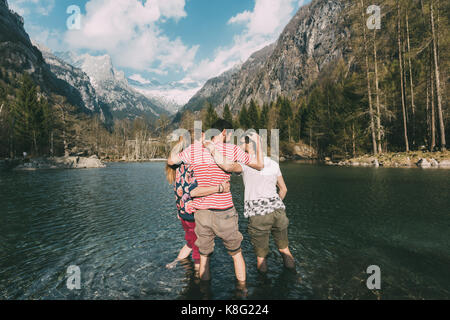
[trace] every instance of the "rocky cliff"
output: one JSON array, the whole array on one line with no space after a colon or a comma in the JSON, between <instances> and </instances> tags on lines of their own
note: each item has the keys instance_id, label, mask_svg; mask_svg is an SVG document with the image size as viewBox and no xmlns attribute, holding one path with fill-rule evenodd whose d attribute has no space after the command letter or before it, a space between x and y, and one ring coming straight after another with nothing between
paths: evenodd
<instances>
[{"instance_id":1,"label":"rocky cliff","mask_svg":"<svg viewBox=\"0 0 450 320\"><path fill-rule=\"evenodd\" d=\"M216 78L209 80L205 85L186 105L185 109L200 110L208 100L220 110L225 104L229 104L235 113L241 109L243 104L248 104L252 98L260 104L273 101L280 95L295 99L316 80L320 72L332 62L346 55L345 44L350 36L350 32L343 27L340 18L347 1L331 0L313 0L310 4L303 6L286 26L276 43L253 54L242 66L238 66L238 70L231 70Z\"/></svg>"},{"instance_id":2,"label":"rocky cliff","mask_svg":"<svg viewBox=\"0 0 450 320\"><path fill-rule=\"evenodd\" d=\"M110 107L111 112L115 118L133 118L145 115L153 119L159 118L163 114L169 114L168 112L134 89L129 84L123 72L115 69L109 55L97 56L93 56L88 54L78 55L71 52L57 52L54 54L67 63L80 69L89 76L90 81L96 92L100 102Z\"/></svg>"},{"instance_id":3,"label":"rocky cliff","mask_svg":"<svg viewBox=\"0 0 450 320\"><path fill-rule=\"evenodd\" d=\"M8 4L6 0L0 0L0 67L11 77L17 79L25 72L29 73L36 84L40 86L42 92L48 96L55 94L66 97L68 102L78 107L80 111L90 113L100 111L96 106L87 101L82 92L80 92L75 84L68 81L64 77L60 78L53 73L50 66L46 62L41 52L37 47L33 45L28 35L24 29L24 23L23 18L16 13L9 9Z\"/></svg>"},{"instance_id":4,"label":"rocky cliff","mask_svg":"<svg viewBox=\"0 0 450 320\"><path fill-rule=\"evenodd\" d=\"M108 123L113 119L108 106L101 103L93 86L88 75L80 69L69 64L54 55L51 50L39 44L34 44L41 52L52 73L59 79L66 82L76 89L81 96L85 107L92 112L100 114L103 121Z\"/></svg>"}]
</instances>

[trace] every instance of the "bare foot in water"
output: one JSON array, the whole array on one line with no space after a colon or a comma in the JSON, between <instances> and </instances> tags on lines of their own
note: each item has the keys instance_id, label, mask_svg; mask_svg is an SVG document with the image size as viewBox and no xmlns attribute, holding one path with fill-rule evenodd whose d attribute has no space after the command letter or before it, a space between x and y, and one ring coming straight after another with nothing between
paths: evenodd
<instances>
[{"instance_id":1,"label":"bare foot in water","mask_svg":"<svg viewBox=\"0 0 450 320\"><path fill-rule=\"evenodd\" d=\"M257 267L258 271L262 273L266 273L267 271L267 258L257 257Z\"/></svg>"},{"instance_id":2,"label":"bare foot in water","mask_svg":"<svg viewBox=\"0 0 450 320\"><path fill-rule=\"evenodd\" d=\"M167 269L171 269L175 268L179 261L180 261L187 258L190 254L192 250L192 249L185 245L180 251L177 258L175 260L168 264L166 266Z\"/></svg>"},{"instance_id":3,"label":"bare foot in water","mask_svg":"<svg viewBox=\"0 0 450 320\"><path fill-rule=\"evenodd\" d=\"M200 279L200 274L199 272L200 268L200 264L195 264L194 267L194 277Z\"/></svg>"},{"instance_id":4,"label":"bare foot in water","mask_svg":"<svg viewBox=\"0 0 450 320\"><path fill-rule=\"evenodd\" d=\"M179 261L180 260L176 259L170 263L169 262L166 266L167 269L171 269L175 268Z\"/></svg>"},{"instance_id":5,"label":"bare foot in water","mask_svg":"<svg viewBox=\"0 0 450 320\"><path fill-rule=\"evenodd\" d=\"M295 261L288 247L285 249L281 249L279 250L281 254L283 259L284 265L287 269L295 271Z\"/></svg>"}]
</instances>

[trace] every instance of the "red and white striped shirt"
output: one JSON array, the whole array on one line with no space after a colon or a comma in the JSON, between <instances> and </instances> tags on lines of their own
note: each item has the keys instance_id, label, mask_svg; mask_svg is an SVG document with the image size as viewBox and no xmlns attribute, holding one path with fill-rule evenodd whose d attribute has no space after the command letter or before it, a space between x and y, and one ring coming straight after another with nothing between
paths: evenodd
<instances>
[{"instance_id":1,"label":"red and white striped shirt","mask_svg":"<svg viewBox=\"0 0 450 320\"><path fill-rule=\"evenodd\" d=\"M194 176L198 183L198 187L207 187L216 186L226 180L230 179L231 174L227 173L220 168L215 162L209 151L199 142L195 142L177 156L186 164L190 164L194 172ZM198 210L213 209L227 209L234 206L231 192L227 193L218 193L204 197L194 198L193 203L193 207ZM220 152L230 160L236 162L247 164L250 162L250 156L237 146L232 144L216 143L216 150Z\"/></svg>"}]
</instances>

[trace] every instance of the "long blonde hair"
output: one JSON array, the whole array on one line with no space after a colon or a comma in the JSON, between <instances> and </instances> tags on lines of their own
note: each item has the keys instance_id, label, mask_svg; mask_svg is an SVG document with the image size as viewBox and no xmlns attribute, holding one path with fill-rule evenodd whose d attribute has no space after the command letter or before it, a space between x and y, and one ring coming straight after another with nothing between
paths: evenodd
<instances>
[{"instance_id":1,"label":"long blonde hair","mask_svg":"<svg viewBox=\"0 0 450 320\"><path fill-rule=\"evenodd\" d=\"M173 185L175 183L176 177L176 171L178 167L179 166L171 166L166 163L165 172L166 174L166 178L169 183L169 184Z\"/></svg>"},{"instance_id":2,"label":"long blonde hair","mask_svg":"<svg viewBox=\"0 0 450 320\"><path fill-rule=\"evenodd\" d=\"M176 170L178 169L179 165L170 166L167 162L166 164L165 171L167 180L171 185L175 183L176 177ZM177 154L184 150L186 146L186 142L182 135L180 136L178 141L176 145L172 148L171 153L172 154Z\"/></svg>"}]
</instances>

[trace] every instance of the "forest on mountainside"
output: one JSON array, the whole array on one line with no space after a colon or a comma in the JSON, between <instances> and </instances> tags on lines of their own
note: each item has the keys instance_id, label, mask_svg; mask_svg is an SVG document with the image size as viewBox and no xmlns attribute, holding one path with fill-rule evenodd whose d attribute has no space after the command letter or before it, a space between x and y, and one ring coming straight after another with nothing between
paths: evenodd
<instances>
[{"instance_id":1,"label":"forest on mountainside","mask_svg":"<svg viewBox=\"0 0 450 320\"><path fill-rule=\"evenodd\" d=\"M82 113L66 101L64 97L56 95L46 97L28 74L24 73L21 77L14 77L0 68L0 157L10 158L21 157L25 151L30 157L45 156L66 156L73 155L84 156L97 155L103 159L118 160L142 160L165 156L167 147L160 139L154 137L165 136L170 122L168 117L164 115L155 122L144 117L133 119L115 120L112 126L108 126L101 120L99 115Z\"/></svg>"},{"instance_id":2,"label":"forest on mountainside","mask_svg":"<svg viewBox=\"0 0 450 320\"><path fill-rule=\"evenodd\" d=\"M287 97L281 97L269 104L259 105L252 100L249 105L241 106L239 114L231 115L234 106L225 105L222 117L232 121L235 128L280 129L280 139L282 144L294 143L301 140L317 149L321 156L352 157L368 153L377 154L381 153L420 150L438 151L446 149L446 133L449 127L448 100L450 62L449 57L449 29L450 2L434 0L386 0L375 3L381 8L381 29L368 29L367 20L372 16L365 11L371 4L366 0L358 0L343 13L340 23L351 31L351 39L348 48L347 59L337 61L321 71L319 77L300 99L291 100ZM215 106L207 104L200 114L207 128L217 116ZM181 123L186 124L193 114L187 110Z\"/></svg>"}]
</instances>

